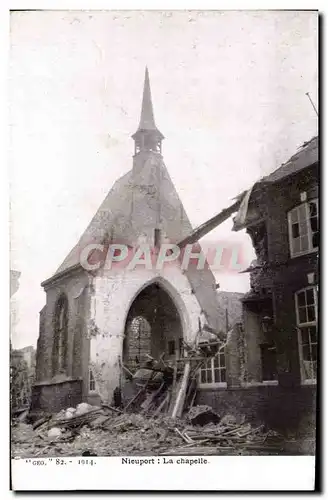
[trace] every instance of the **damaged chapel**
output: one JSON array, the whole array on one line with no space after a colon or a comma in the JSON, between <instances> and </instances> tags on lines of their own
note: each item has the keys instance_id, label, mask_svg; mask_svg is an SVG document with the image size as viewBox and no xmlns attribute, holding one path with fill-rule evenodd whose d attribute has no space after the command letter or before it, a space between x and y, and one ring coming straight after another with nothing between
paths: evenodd
<instances>
[{"instance_id":1,"label":"damaged chapel","mask_svg":"<svg viewBox=\"0 0 328 500\"><path fill-rule=\"evenodd\" d=\"M155 412L169 411L170 416L178 417L194 406L210 407L220 415L229 414L280 429L291 428L308 433L315 428L317 361L318 247L319 243L318 208L318 137L305 144L282 166L256 183L249 191L239 194L232 205L197 228L193 228L164 163L162 152L163 135L155 123L148 70L146 68L139 126L132 136L134 151L131 170L116 181L78 242L52 276L42 283L47 301L40 313L40 326L36 359L36 375L32 393L30 412L37 414L44 412L53 413L85 403L96 406L107 405L121 410L129 405L134 409L141 387L156 387L157 394L146 394L142 404L148 408L158 399ZM102 266L90 271L81 266L81 255L88 245L101 245L106 249L113 243L124 245L133 253L143 244L148 244L156 254L163 243L172 242L182 248L192 243L201 251L198 240L232 216L234 231L245 230L250 237L256 254L256 260L242 272L250 274L250 292L238 298L241 315L227 322L227 309L221 306L217 283L208 263L200 270L195 263L183 269L178 260L161 269L140 267L130 269L122 265L106 269Z\"/></svg>"}]
</instances>

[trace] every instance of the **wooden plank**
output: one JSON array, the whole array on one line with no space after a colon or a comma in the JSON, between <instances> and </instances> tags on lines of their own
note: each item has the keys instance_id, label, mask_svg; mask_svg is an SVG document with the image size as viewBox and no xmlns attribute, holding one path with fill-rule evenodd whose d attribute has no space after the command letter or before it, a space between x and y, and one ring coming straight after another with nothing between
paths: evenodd
<instances>
[{"instance_id":1,"label":"wooden plank","mask_svg":"<svg viewBox=\"0 0 328 500\"><path fill-rule=\"evenodd\" d=\"M185 430L183 433L186 438L187 439L189 443L194 443L194 441Z\"/></svg>"},{"instance_id":2,"label":"wooden plank","mask_svg":"<svg viewBox=\"0 0 328 500\"><path fill-rule=\"evenodd\" d=\"M174 363L173 372L173 379L170 397L169 408L169 413L171 414L173 410L174 404L175 401L178 388L177 385L177 365L178 355L178 351L176 351Z\"/></svg>"},{"instance_id":3,"label":"wooden plank","mask_svg":"<svg viewBox=\"0 0 328 500\"><path fill-rule=\"evenodd\" d=\"M141 406L144 410L145 411L147 411L150 407L158 395L159 395L163 388L165 384L166 383L162 382L159 388L150 395L149 398L147 398Z\"/></svg>"},{"instance_id":4,"label":"wooden plank","mask_svg":"<svg viewBox=\"0 0 328 500\"><path fill-rule=\"evenodd\" d=\"M194 243L204 236L213 229L224 222L227 219L234 213L238 211L241 203L241 199L239 199L227 208L222 210L221 212L202 224L192 231L189 235L178 242L178 245L181 250L184 247L188 244Z\"/></svg>"},{"instance_id":5,"label":"wooden plank","mask_svg":"<svg viewBox=\"0 0 328 500\"><path fill-rule=\"evenodd\" d=\"M175 428L174 430L176 433L177 434L187 443L190 444L190 440L186 439L188 438L186 437L180 432L178 428Z\"/></svg>"},{"instance_id":6,"label":"wooden plank","mask_svg":"<svg viewBox=\"0 0 328 500\"><path fill-rule=\"evenodd\" d=\"M153 415L155 416L159 415L159 414L167 403L168 403L169 399L169 392L168 392L163 400L159 406L156 410Z\"/></svg>"},{"instance_id":7,"label":"wooden plank","mask_svg":"<svg viewBox=\"0 0 328 500\"><path fill-rule=\"evenodd\" d=\"M134 403L143 392L145 392L146 388L146 386L143 386L137 393L127 404L124 408L124 412L125 411Z\"/></svg>"},{"instance_id":8,"label":"wooden plank","mask_svg":"<svg viewBox=\"0 0 328 500\"><path fill-rule=\"evenodd\" d=\"M172 413L172 418L181 417L183 409L183 407L186 395L186 391L189 378L190 370L190 362L187 362L184 368L184 372L183 376L181 380L180 389L178 393L174 407Z\"/></svg>"},{"instance_id":9,"label":"wooden plank","mask_svg":"<svg viewBox=\"0 0 328 500\"><path fill-rule=\"evenodd\" d=\"M112 411L119 413L123 413L123 410L121 410L118 408L113 407L105 403L103 403L100 405L104 408L109 409Z\"/></svg>"},{"instance_id":10,"label":"wooden plank","mask_svg":"<svg viewBox=\"0 0 328 500\"><path fill-rule=\"evenodd\" d=\"M129 378L133 379L133 375L134 375L122 362L121 364L121 368L128 374Z\"/></svg>"}]
</instances>

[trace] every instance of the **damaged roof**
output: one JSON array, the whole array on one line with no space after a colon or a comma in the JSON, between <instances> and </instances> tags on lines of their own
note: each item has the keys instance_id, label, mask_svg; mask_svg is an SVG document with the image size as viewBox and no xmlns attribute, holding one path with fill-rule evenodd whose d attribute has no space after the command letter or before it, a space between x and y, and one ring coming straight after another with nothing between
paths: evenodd
<instances>
[{"instance_id":1,"label":"damaged roof","mask_svg":"<svg viewBox=\"0 0 328 500\"><path fill-rule=\"evenodd\" d=\"M247 191L240 194L236 199L242 199L238 213L233 219L233 231L239 231L245 227L251 216L249 207L254 190L266 184L273 184L289 177L318 162L318 136L316 136L303 144L293 156L276 170L267 176L262 178L258 181Z\"/></svg>"},{"instance_id":2,"label":"damaged roof","mask_svg":"<svg viewBox=\"0 0 328 500\"><path fill-rule=\"evenodd\" d=\"M311 139L303 144L299 149L289 160L276 170L267 176L262 178L260 182L267 183L273 183L277 182L306 168L318 162L318 136L316 136Z\"/></svg>"}]
</instances>

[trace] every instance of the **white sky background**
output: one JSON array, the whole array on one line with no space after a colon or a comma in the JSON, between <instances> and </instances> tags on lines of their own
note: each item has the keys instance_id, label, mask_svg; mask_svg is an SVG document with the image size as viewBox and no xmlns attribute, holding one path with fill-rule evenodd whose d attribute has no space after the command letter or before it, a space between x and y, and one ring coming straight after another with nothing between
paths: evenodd
<instances>
[{"instance_id":1,"label":"white sky background","mask_svg":"<svg viewBox=\"0 0 328 500\"><path fill-rule=\"evenodd\" d=\"M163 144L164 160L193 226L200 224L231 203L232 198L277 167L296 151L297 147L317 133L317 118L305 94L309 91L314 102L318 104L317 77L317 14L310 12L280 11L182 12L29 11L13 13L11 17L11 42L9 96L10 100L11 240L11 268L21 271L20 288L13 299L17 307L17 321L13 335L13 345L18 348L36 343L38 332L38 313L46 301L40 282L51 276L80 237L115 180L132 168L133 141L130 137L138 126L145 64L149 67L156 124L166 138ZM248 237L243 233L231 233L232 221L228 220L206 238L242 242L249 262L253 259L253 251ZM248 275L217 275L222 290L245 292L248 288Z\"/></svg>"}]
</instances>

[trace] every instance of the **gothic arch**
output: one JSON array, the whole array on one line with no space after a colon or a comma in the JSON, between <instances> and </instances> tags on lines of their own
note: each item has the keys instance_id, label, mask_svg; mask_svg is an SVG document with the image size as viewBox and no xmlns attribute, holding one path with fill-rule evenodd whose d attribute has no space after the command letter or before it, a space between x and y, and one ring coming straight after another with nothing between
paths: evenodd
<instances>
[{"instance_id":1,"label":"gothic arch","mask_svg":"<svg viewBox=\"0 0 328 500\"><path fill-rule=\"evenodd\" d=\"M166 292L169 296L173 302L179 314L182 326L184 337L187 337L187 333L190 328L188 312L183 300L180 295L180 292L166 279L161 276L156 276L149 280L144 283L131 298L127 311L128 311L125 318L124 324L126 324L127 316L130 309L137 296L145 289L151 285L156 284Z\"/></svg>"},{"instance_id":2,"label":"gothic arch","mask_svg":"<svg viewBox=\"0 0 328 500\"><path fill-rule=\"evenodd\" d=\"M123 363L132 369L144 364L149 360L148 355L157 358L162 354L165 353L166 358L174 358L177 350L181 353L183 349L184 325L183 316L181 310L182 305L177 302L172 285L163 284L163 280L157 278L145 283L138 291L131 300L125 321L125 325L123 347Z\"/></svg>"}]
</instances>

